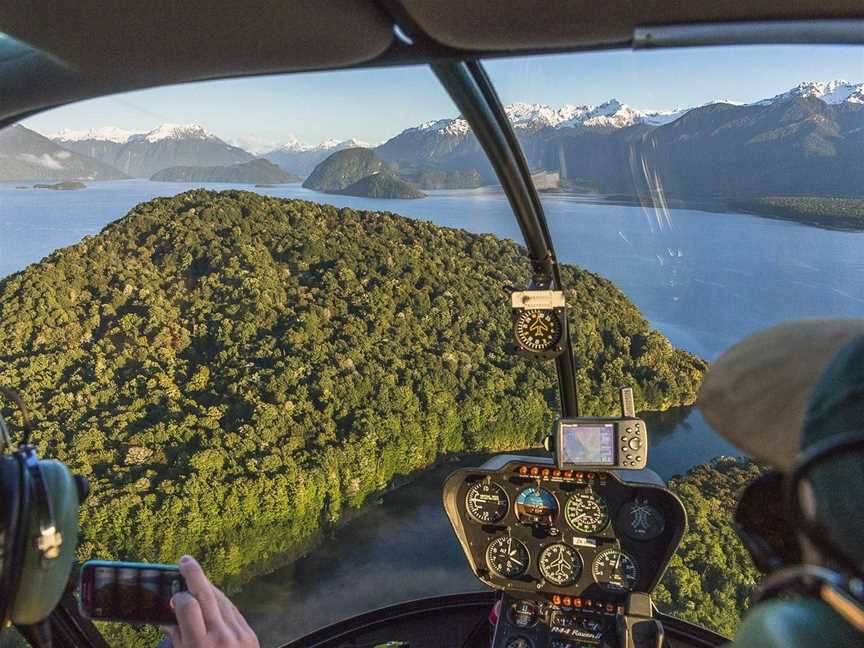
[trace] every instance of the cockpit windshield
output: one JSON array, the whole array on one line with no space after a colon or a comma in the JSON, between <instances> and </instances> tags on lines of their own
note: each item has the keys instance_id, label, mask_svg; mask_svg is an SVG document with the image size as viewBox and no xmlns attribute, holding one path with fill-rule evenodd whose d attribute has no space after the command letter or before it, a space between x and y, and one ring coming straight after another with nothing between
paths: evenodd
<instances>
[{"instance_id":1,"label":"cockpit windshield","mask_svg":"<svg viewBox=\"0 0 864 648\"><path fill-rule=\"evenodd\" d=\"M559 408L554 367L514 355L510 294L530 285L531 269L518 225L484 151L430 70L422 66L199 82L101 98L34 115L0 133L0 383L16 386L32 406L39 444L91 481L93 495L83 504L78 558L170 562L192 552L235 601L266 646L277 645L348 616L414 598L485 589L470 571L440 503L446 475L503 450L539 455ZM712 432L694 405L706 364L747 334L788 318L861 315L864 296L864 59L861 48L775 46L641 52L617 51L492 60L485 63L524 153L550 227L567 295L582 411L590 416L617 416L619 388L633 387L637 409L652 433L647 463L685 504L691 528L653 597L663 610L733 635L757 576L732 526L732 509L739 489L762 469ZM119 646L155 645L156 631L109 626L104 633Z\"/></svg>"}]
</instances>

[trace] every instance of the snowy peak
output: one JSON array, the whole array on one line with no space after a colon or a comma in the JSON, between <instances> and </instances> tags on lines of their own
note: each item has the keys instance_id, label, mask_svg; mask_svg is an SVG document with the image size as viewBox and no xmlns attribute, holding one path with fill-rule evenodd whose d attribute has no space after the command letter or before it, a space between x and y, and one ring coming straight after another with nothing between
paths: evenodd
<instances>
[{"instance_id":1,"label":"snowy peak","mask_svg":"<svg viewBox=\"0 0 864 648\"><path fill-rule=\"evenodd\" d=\"M518 102L506 105L505 112L516 130L535 130L543 128L566 128L570 127L607 128L620 128L639 123L652 123L674 113L679 117L682 111L653 112L647 113L631 108L614 98L597 106L565 104L558 108L543 104L533 104ZM426 122L411 130L435 132L439 134L461 136L466 135L471 131L467 121L461 118L443 119Z\"/></svg>"},{"instance_id":2,"label":"snowy peak","mask_svg":"<svg viewBox=\"0 0 864 648\"><path fill-rule=\"evenodd\" d=\"M185 125L165 123L144 134L136 135L132 138L138 141L146 141L152 143L168 140L197 139L204 140L218 140L219 138L205 130L202 126L193 123Z\"/></svg>"},{"instance_id":3,"label":"snowy peak","mask_svg":"<svg viewBox=\"0 0 864 648\"><path fill-rule=\"evenodd\" d=\"M124 129L110 126L101 128L86 130L82 130L64 129L55 133L48 135L48 138L60 143L65 142L77 142L89 140L106 141L120 144L124 144L136 133Z\"/></svg>"},{"instance_id":4,"label":"snowy peak","mask_svg":"<svg viewBox=\"0 0 864 648\"><path fill-rule=\"evenodd\" d=\"M769 99L765 99L754 104L757 105L769 105L778 101L793 97L816 97L828 104L836 105L847 102L852 103L864 103L864 84L857 84L842 80L836 80L825 82L811 81L803 82L786 92Z\"/></svg>"},{"instance_id":5,"label":"snowy peak","mask_svg":"<svg viewBox=\"0 0 864 648\"><path fill-rule=\"evenodd\" d=\"M317 145L312 145L304 143L293 136L289 136L289 138L284 142L267 150L266 153L270 153L280 151L291 153L318 152L325 151L334 151L349 148L372 148L369 143L355 139L341 140L334 138L327 139ZM242 147L253 152L250 148Z\"/></svg>"}]
</instances>

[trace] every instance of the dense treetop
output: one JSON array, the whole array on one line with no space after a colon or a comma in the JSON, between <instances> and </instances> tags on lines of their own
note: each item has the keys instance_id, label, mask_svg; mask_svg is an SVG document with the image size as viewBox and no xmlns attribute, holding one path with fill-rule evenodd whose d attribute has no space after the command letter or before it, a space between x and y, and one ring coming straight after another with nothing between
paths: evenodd
<instances>
[{"instance_id":1,"label":"dense treetop","mask_svg":"<svg viewBox=\"0 0 864 648\"><path fill-rule=\"evenodd\" d=\"M748 483L762 472L763 468L750 460L720 456L709 464L694 467L684 476L671 479L668 486L681 498L687 511L689 528L661 583L653 595L661 610L695 623L708 627L729 637L733 636L742 616L749 606L749 598L761 578L733 526L734 507L741 492Z\"/></svg>"},{"instance_id":2,"label":"dense treetop","mask_svg":"<svg viewBox=\"0 0 864 648\"><path fill-rule=\"evenodd\" d=\"M364 197L377 198L410 199L424 198L426 194L419 190L416 186L389 172L382 172L367 176L343 189L340 193Z\"/></svg>"},{"instance_id":3,"label":"dense treetop","mask_svg":"<svg viewBox=\"0 0 864 648\"><path fill-rule=\"evenodd\" d=\"M236 191L218 193L198 190L141 204L99 234L57 252L0 283L0 382L19 388L33 409L44 454L56 456L92 481L92 493L82 510L83 537L78 556L172 562L185 552L199 556L217 582L225 585L297 556L320 531L403 475L432 463L441 453L521 447L539 442L550 424L556 391L553 367L528 363L505 351L510 338L509 285L526 286L530 268L523 249L513 243L378 212L363 212ZM706 364L671 345L610 282L574 266L562 268L576 341L580 396L585 415L615 412L618 387L631 384L646 410L692 402Z\"/></svg>"},{"instance_id":4,"label":"dense treetop","mask_svg":"<svg viewBox=\"0 0 864 648\"><path fill-rule=\"evenodd\" d=\"M154 181L185 182L242 183L252 184L257 183L269 183L278 184L299 182L300 178L285 171L271 162L261 158L226 166L176 166L163 169L152 175L150 179Z\"/></svg>"}]
</instances>

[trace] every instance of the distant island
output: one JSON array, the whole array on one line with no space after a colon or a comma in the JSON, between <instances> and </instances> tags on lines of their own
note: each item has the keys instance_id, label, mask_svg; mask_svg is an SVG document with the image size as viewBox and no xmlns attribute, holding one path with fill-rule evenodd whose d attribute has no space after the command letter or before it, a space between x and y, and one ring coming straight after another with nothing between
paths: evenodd
<instances>
[{"instance_id":1,"label":"distant island","mask_svg":"<svg viewBox=\"0 0 864 648\"><path fill-rule=\"evenodd\" d=\"M239 183L246 184L263 184L267 185L293 183L299 182L300 178L289 173L265 159L255 159L250 161L226 166L176 166L160 170L150 177L150 181L181 182Z\"/></svg>"},{"instance_id":2,"label":"distant island","mask_svg":"<svg viewBox=\"0 0 864 648\"><path fill-rule=\"evenodd\" d=\"M412 199L425 198L426 194L410 183L388 172L384 172L367 176L340 191L340 194L373 198L392 199Z\"/></svg>"},{"instance_id":3,"label":"distant island","mask_svg":"<svg viewBox=\"0 0 864 648\"><path fill-rule=\"evenodd\" d=\"M84 183L76 181L65 181L51 184L47 183L38 183L33 185L33 188L41 189L62 190L77 190L87 188Z\"/></svg>"},{"instance_id":4,"label":"distant island","mask_svg":"<svg viewBox=\"0 0 864 648\"><path fill-rule=\"evenodd\" d=\"M426 195L414 185L396 175L392 166L376 155L372 150L359 147L337 151L320 163L303 183L303 187L327 193L374 198L412 199L422 198Z\"/></svg>"},{"instance_id":5,"label":"distant island","mask_svg":"<svg viewBox=\"0 0 864 648\"><path fill-rule=\"evenodd\" d=\"M785 197L773 196L746 200L731 201L730 207L738 211L766 217L797 222L829 229L864 231L864 199L856 198L839 198L812 196L797 196Z\"/></svg>"},{"instance_id":6,"label":"distant island","mask_svg":"<svg viewBox=\"0 0 864 648\"><path fill-rule=\"evenodd\" d=\"M474 189L483 185L483 179L478 170L473 168L466 170L440 168L429 164L402 167L401 165L398 170L398 175L421 189L429 189L433 190L442 189Z\"/></svg>"}]
</instances>

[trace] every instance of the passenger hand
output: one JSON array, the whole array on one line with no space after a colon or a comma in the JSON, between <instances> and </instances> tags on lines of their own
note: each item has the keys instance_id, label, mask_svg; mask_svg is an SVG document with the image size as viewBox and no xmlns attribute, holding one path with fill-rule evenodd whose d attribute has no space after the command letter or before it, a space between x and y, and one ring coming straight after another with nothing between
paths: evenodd
<instances>
[{"instance_id":1,"label":"passenger hand","mask_svg":"<svg viewBox=\"0 0 864 648\"><path fill-rule=\"evenodd\" d=\"M179 565L180 571L186 582L188 591L175 594L170 602L178 620L177 626L161 628L171 641L174 648L259 648L259 643L254 632L234 605L224 593L210 583L198 562L190 556L182 556Z\"/></svg>"}]
</instances>

